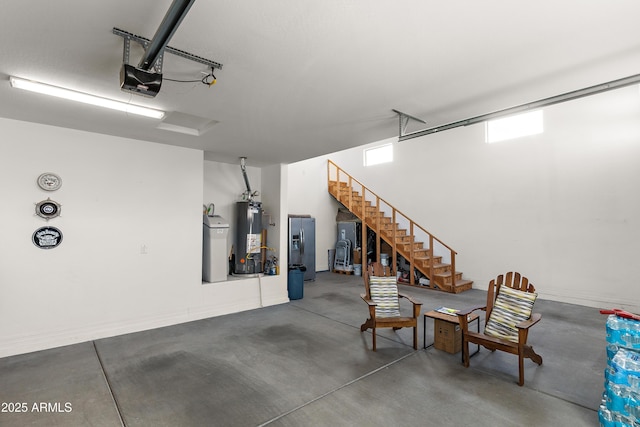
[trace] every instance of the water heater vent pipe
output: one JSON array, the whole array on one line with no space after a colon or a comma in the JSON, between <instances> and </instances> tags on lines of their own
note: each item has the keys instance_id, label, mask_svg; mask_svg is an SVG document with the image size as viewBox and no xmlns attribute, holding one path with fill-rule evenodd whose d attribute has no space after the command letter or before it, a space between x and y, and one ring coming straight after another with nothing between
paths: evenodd
<instances>
[{"instance_id":1,"label":"water heater vent pipe","mask_svg":"<svg viewBox=\"0 0 640 427\"><path fill-rule=\"evenodd\" d=\"M246 157L240 157L240 159L241 163L240 163L243 175L243 176L247 190L246 194L247 194L249 200L251 200L253 196L250 185L248 177L246 171Z\"/></svg>"}]
</instances>

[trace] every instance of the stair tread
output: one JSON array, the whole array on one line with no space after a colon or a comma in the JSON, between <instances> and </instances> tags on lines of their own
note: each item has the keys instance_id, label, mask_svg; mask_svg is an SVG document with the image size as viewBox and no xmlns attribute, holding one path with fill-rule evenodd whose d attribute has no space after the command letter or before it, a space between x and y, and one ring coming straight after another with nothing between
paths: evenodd
<instances>
[{"instance_id":1,"label":"stair tread","mask_svg":"<svg viewBox=\"0 0 640 427\"><path fill-rule=\"evenodd\" d=\"M434 274L434 276L443 277L443 278L448 277L450 277L452 273L451 271L447 272ZM459 272L459 271L454 274L458 275L463 273L461 272Z\"/></svg>"},{"instance_id":2,"label":"stair tread","mask_svg":"<svg viewBox=\"0 0 640 427\"><path fill-rule=\"evenodd\" d=\"M450 267L450 264L444 263L434 263L433 266L433 268L439 268L446 267Z\"/></svg>"},{"instance_id":3,"label":"stair tread","mask_svg":"<svg viewBox=\"0 0 640 427\"><path fill-rule=\"evenodd\" d=\"M410 235L406 234L406 231L400 230L396 230L395 235L397 237L406 237ZM393 230L386 230L384 229L380 231L384 232L387 236L392 237L393 237L394 233Z\"/></svg>"},{"instance_id":4,"label":"stair tread","mask_svg":"<svg viewBox=\"0 0 640 427\"><path fill-rule=\"evenodd\" d=\"M456 281L453 287L453 292L457 294L458 293L464 292L464 291L472 289L472 287L473 281L467 280L460 280Z\"/></svg>"}]
</instances>

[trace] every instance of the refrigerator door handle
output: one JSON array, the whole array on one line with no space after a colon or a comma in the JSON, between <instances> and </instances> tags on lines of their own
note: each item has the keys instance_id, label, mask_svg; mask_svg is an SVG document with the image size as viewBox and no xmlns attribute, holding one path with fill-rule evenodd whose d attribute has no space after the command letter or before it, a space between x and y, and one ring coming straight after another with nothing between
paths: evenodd
<instances>
[{"instance_id":1,"label":"refrigerator door handle","mask_svg":"<svg viewBox=\"0 0 640 427\"><path fill-rule=\"evenodd\" d=\"M301 228L300 231L300 250L301 258L303 257L304 253L305 244L304 229Z\"/></svg>"}]
</instances>

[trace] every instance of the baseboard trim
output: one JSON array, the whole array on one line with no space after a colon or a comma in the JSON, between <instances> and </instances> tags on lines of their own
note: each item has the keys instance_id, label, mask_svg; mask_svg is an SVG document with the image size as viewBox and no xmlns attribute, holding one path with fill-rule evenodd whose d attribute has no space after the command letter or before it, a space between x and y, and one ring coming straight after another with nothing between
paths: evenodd
<instances>
[{"instance_id":1,"label":"baseboard trim","mask_svg":"<svg viewBox=\"0 0 640 427\"><path fill-rule=\"evenodd\" d=\"M186 310L158 315L123 320L116 322L104 324L95 324L79 328L70 329L53 333L36 334L25 336L6 337L0 341L0 358L86 342L106 338L153 329L170 326L193 321L260 308L259 301L247 301L240 303L223 306L191 308ZM273 305L288 301L272 299L262 306Z\"/></svg>"}]
</instances>

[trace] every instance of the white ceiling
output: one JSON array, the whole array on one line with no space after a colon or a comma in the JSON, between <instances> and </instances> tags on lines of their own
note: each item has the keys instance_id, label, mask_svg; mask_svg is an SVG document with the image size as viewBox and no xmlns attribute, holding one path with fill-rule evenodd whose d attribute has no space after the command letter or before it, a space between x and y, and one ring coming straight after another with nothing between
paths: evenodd
<instances>
[{"instance_id":1,"label":"white ceiling","mask_svg":"<svg viewBox=\"0 0 640 427\"><path fill-rule=\"evenodd\" d=\"M438 1L430 0L333 0L311 1L289 0L197 0L168 45L223 64L214 86L164 81L158 97L147 98L119 91L119 73L122 63L123 39L111 33L114 27L151 39L172 2L168 0L120 0L98 1L76 0L3 0L0 21L0 116L204 150L206 159L237 163L240 156L248 157L247 165L260 166L294 162L398 135L398 122L392 108L424 119L432 127L640 73L640 3L636 0L541 0L537 1L483 0ZM157 129L159 122L12 89L7 78L11 75L217 121L211 130L199 137ZM164 54L163 78L190 80L202 78L208 67L170 54ZM137 64L143 51L134 43L130 63Z\"/></svg>"}]
</instances>

